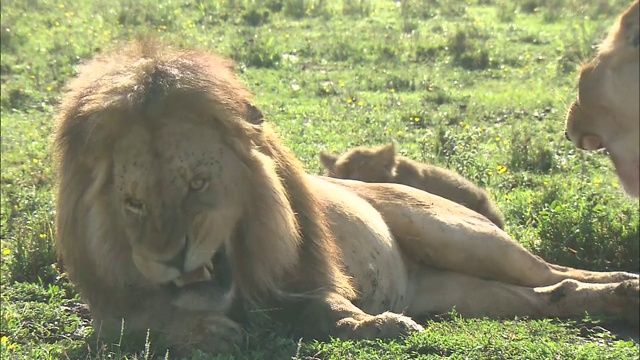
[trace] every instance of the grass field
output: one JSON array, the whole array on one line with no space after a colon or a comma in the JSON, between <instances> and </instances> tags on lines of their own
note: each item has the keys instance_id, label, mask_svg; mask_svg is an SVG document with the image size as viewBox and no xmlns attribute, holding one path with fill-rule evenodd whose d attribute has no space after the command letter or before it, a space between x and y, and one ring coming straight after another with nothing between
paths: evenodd
<instances>
[{"instance_id":1,"label":"grass field","mask_svg":"<svg viewBox=\"0 0 640 360\"><path fill-rule=\"evenodd\" d=\"M242 78L257 96L259 106L311 173L320 173L319 151L341 152L356 145L376 145L394 141L402 155L454 169L488 190L506 216L507 232L534 252L555 263L589 269L639 271L638 202L625 197L604 154L580 152L564 139L564 112L575 94L577 69L620 12L629 5L629 0L350 0L68 0L4 0L1 5L1 106L2 110L1 289L0 359L154 358L144 346L124 339L116 344L97 345L90 320L56 260L53 232L55 169L49 150L52 123L64 83L75 74L76 64L117 41L152 32L178 44L208 48L237 61ZM425 332L397 342L303 342L278 335L278 327L259 321L249 329L246 344L233 356L212 357L195 354L194 359L639 359L638 344L609 330L621 328L608 319L591 317L569 319L493 321L461 318L454 313L447 319L428 320Z\"/></svg>"}]
</instances>

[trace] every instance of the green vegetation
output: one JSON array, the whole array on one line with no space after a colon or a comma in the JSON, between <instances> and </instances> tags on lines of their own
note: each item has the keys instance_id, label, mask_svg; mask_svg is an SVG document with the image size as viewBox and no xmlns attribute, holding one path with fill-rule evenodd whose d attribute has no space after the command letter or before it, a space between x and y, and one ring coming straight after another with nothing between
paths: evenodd
<instances>
[{"instance_id":1,"label":"green vegetation","mask_svg":"<svg viewBox=\"0 0 640 360\"><path fill-rule=\"evenodd\" d=\"M4 0L1 5L1 107L2 111L1 282L0 359L152 358L143 345L126 348L125 343L97 345L86 311L57 263L53 246L55 166L49 150L52 124L63 85L75 73L76 65L96 52L135 35L151 32L178 44L208 48L237 61L243 79L255 94L261 108L311 173L320 173L319 151L341 152L356 145L376 145L394 141L402 155L454 169L488 189L506 216L508 232L535 253L560 264L598 270L617 269L638 272L638 203L623 196L608 160L603 154L578 152L564 137L564 112L575 94L576 70L619 13L629 4L628 0L286 0L55 0ZM246 344L234 357L194 355L193 359L438 359L638 359L638 344L615 337L606 330L607 319L587 319L530 321L518 319L503 322L461 318L453 313L450 320L435 319L425 322L427 331L399 342L300 342L279 335L273 324L252 326Z\"/></svg>"}]
</instances>

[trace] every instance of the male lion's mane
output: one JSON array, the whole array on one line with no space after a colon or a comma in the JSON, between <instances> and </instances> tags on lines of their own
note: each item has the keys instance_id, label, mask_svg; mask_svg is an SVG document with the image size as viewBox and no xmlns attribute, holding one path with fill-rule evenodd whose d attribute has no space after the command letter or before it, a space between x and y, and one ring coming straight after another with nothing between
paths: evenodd
<instances>
[{"instance_id":1,"label":"male lion's mane","mask_svg":"<svg viewBox=\"0 0 640 360\"><path fill-rule=\"evenodd\" d=\"M69 83L64 101L61 105L54 138L55 152L59 167L59 191L57 195L57 248L67 272L91 307L107 315L122 312L138 299L135 293L162 292L158 287L147 283L135 268L117 216L116 204L109 190L113 185L111 145L137 120L152 128L154 119L168 110L200 115L198 121L217 128L224 134L224 139L237 153L252 175L252 211L236 229L235 237L225 247L230 261L233 280L246 300L256 302L287 294L302 294L318 291L336 291L348 298L355 296L349 278L343 273L339 251L332 240L322 203L311 193L301 164L279 141L270 127L262 122L262 113L253 105L250 93L233 75L233 63L206 52L169 48L151 40L144 40L127 47L116 48L81 66L78 76ZM274 200L282 211L274 211Z\"/></svg>"}]
</instances>

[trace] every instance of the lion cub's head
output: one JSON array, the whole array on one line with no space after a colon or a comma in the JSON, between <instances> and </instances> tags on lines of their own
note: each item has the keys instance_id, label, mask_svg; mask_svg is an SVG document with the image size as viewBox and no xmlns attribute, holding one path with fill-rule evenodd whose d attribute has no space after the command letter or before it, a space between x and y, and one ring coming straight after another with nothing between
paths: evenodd
<instances>
[{"instance_id":1,"label":"lion cub's head","mask_svg":"<svg viewBox=\"0 0 640 360\"><path fill-rule=\"evenodd\" d=\"M618 19L606 38L599 47L596 56L582 67L579 77L578 96L569 109L566 122L566 135L579 149L596 150L604 148L609 152L619 176L627 193L636 197L640 196L640 108L639 104L640 70L640 19L639 2L636 0Z\"/></svg>"},{"instance_id":2,"label":"lion cub's head","mask_svg":"<svg viewBox=\"0 0 640 360\"><path fill-rule=\"evenodd\" d=\"M395 175L396 161L394 143L374 148L366 147L357 147L350 150L345 154L338 156L322 152L320 155L321 164L325 167L327 176L345 179L352 179L369 182L392 182Z\"/></svg>"}]
</instances>

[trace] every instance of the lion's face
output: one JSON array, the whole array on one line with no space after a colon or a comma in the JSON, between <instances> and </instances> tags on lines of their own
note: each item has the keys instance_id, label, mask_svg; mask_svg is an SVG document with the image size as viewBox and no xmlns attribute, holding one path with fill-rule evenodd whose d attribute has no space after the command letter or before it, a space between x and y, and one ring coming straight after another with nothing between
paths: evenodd
<instances>
[{"instance_id":1,"label":"lion's face","mask_svg":"<svg viewBox=\"0 0 640 360\"><path fill-rule=\"evenodd\" d=\"M580 79L578 99L572 104L567 117L567 136L580 148L590 150L606 149L609 153L626 192L633 196L638 197L640 192L640 139L639 90L639 69L640 63L636 61L614 69L603 69L606 65L602 63L591 64L583 69Z\"/></svg>"},{"instance_id":2,"label":"lion's face","mask_svg":"<svg viewBox=\"0 0 640 360\"><path fill-rule=\"evenodd\" d=\"M375 153L360 152L349 157L339 160L334 170L335 177L345 179L353 179L372 182L384 182L389 181L392 177L392 168L383 164Z\"/></svg>"},{"instance_id":3,"label":"lion's face","mask_svg":"<svg viewBox=\"0 0 640 360\"><path fill-rule=\"evenodd\" d=\"M638 45L640 34L638 26L638 2L636 1L620 18L596 57L588 63L584 65L580 72L577 99L572 103L567 116L566 130L567 136L577 147L588 150L606 149L609 153L626 192L635 197L640 196L640 112L639 108L640 66L640 49Z\"/></svg>"},{"instance_id":4,"label":"lion's face","mask_svg":"<svg viewBox=\"0 0 640 360\"><path fill-rule=\"evenodd\" d=\"M114 144L113 165L113 206L120 214L135 265L143 275L151 281L157 283L172 281L187 273L202 269L203 265L210 266L212 256L232 234L241 213L243 177L240 160L232 149L226 146L214 128L174 117L169 117L164 121L157 121L152 131L138 124Z\"/></svg>"},{"instance_id":5,"label":"lion's face","mask_svg":"<svg viewBox=\"0 0 640 360\"><path fill-rule=\"evenodd\" d=\"M340 157L327 154L321 154L321 161L326 170L326 174L331 177L345 179L351 179L369 182L391 182L394 176L395 162L395 151L393 145L391 145L375 148L368 148L362 147L353 149Z\"/></svg>"}]
</instances>

